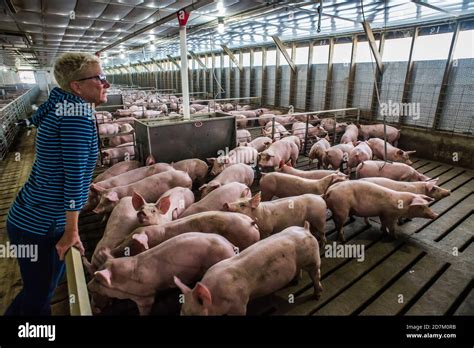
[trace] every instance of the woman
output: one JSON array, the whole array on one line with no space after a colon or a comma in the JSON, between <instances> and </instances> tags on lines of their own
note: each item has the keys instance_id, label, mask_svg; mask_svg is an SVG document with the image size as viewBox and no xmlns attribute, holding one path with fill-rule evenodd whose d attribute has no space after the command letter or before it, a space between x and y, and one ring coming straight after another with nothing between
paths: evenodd
<instances>
[{"instance_id":1,"label":"woman","mask_svg":"<svg viewBox=\"0 0 474 348\"><path fill-rule=\"evenodd\" d=\"M38 127L36 142L36 158L29 179L19 193L9 212L7 223L7 230L11 244L27 245L31 248L37 248L37 258L18 258L23 284L23 288L6 311L5 315L51 315L50 302L55 290L65 271L64 255L70 247L76 246L83 254L84 250L78 232L78 215L87 199L88 188L91 182L98 153L98 140L93 114L93 107L107 101L106 90L110 86L102 72L99 59L93 55L81 53L67 53L58 58L54 67L54 75L60 87L52 90L48 99L29 121Z\"/></svg>"}]
</instances>

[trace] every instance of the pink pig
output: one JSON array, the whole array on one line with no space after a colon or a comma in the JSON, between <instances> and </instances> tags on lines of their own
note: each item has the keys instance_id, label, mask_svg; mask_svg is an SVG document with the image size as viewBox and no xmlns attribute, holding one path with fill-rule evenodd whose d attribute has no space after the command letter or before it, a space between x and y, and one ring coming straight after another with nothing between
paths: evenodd
<instances>
[{"instance_id":1,"label":"pink pig","mask_svg":"<svg viewBox=\"0 0 474 348\"><path fill-rule=\"evenodd\" d=\"M194 203L188 208L179 216L180 218L188 216L194 214L206 211L220 211L224 210L224 204L227 203L233 202L240 198L245 197L250 197L251 195L250 189L244 184L235 182L224 185L216 189L210 193L205 197L198 202Z\"/></svg>"},{"instance_id":2,"label":"pink pig","mask_svg":"<svg viewBox=\"0 0 474 348\"><path fill-rule=\"evenodd\" d=\"M222 186L231 183L236 182L244 184L250 187L254 180L254 170L248 165L242 163L238 163L230 166L224 169L217 177L206 184L202 185L199 189L201 192L201 199L208 195L209 193Z\"/></svg>"},{"instance_id":3,"label":"pink pig","mask_svg":"<svg viewBox=\"0 0 474 348\"><path fill-rule=\"evenodd\" d=\"M291 163L294 167L298 158L299 150L297 146L291 141L286 141L280 140L273 143L265 150L259 154L259 160L258 164L263 170L267 169L271 169L275 170L279 166L281 162L285 163L291 160Z\"/></svg>"},{"instance_id":4,"label":"pink pig","mask_svg":"<svg viewBox=\"0 0 474 348\"><path fill-rule=\"evenodd\" d=\"M350 174L351 168L356 168L358 164L364 161L371 160L373 156L372 150L371 149L369 145L365 141L363 142L358 142L357 146L356 146L350 151L348 161L348 171Z\"/></svg>"},{"instance_id":5,"label":"pink pig","mask_svg":"<svg viewBox=\"0 0 474 348\"><path fill-rule=\"evenodd\" d=\"M384 177L395 180L400 181L425 181L430 180L430 178L420 173L413 168L406 164L396 162L392 163L381 161L365 161L358 165L356 170L357 178L374 177Z\"/></svg>"},{"instance_id":6,"label":"pink pig","mask_svg":"<svg viewBox=\"0 0 474 348\"><path fill-rule=\"evenodd\" d=\"M92 296L92 306L95 313L99 313L104 309L97 305L105 298L131 299L137 304L140 315L147 315L151 312L155 299L155 292L175 287L173 276L177 275L187 282L194 282L200 279L209 267L234 255L233 245L224 238L215 234L195 233L186 233L171 239L154 248L135 256L115 259L109 258L88 284L88 289Z\"/></svg>"},{"instance_id":7,"label":"pink pig","mask_svg":"<svg viewBox=\"0 0 474 348\"><path fill-rule=\"evenodd\" d=\"M277 171L283 173L292 175L307 179L311 179L316 180L321 179L329 175L341 172L334 170L300 170L282 163L281 163Z\"/></svg>"},{"instance_id":8,"label":"pink pig","mask_svg":"<svg viewBox=\"0 0 474 348\"><path fill-rule=\"evenodd\" d=\"M408 192L426 195L437 200L441 199L450 195L451 191L440 187L436 185L438 178L423 182L414 182L396 181L391 179L380 177L369 177L360 179L360 180L374 183L381 186L391 189L395 191L404 192Z\"/></svg>"},{"instance_id":9,"label":"pink pig","mask_svg":"<svg viewBox=\"0 0 474 348\"><path fill-rule=\"evenodd\" d=\"M242 250L255 243L260 240L260 233L256 222L251 218L243 214L218 211L209 211L195 214L160 225L155 225L145 226L137 228L131 233L111 253L116 257L135 255L160 244L166 240L173 238L178 235L194 231L195 232L218 234L224 237L234 245Z\"/></svg>"},{"instance_id":10,"label":"pink pig","mask_svg":"<svg viewBox=\"0 0 474 348\"><path fill-rule=\"evenodd\" d=\"M156 203L147 203L141 195L135 192L132 201L134 209L137 211L137 216L140 226L155 225L159 225L177 219L180 214L189 206L194 203L194 194L190 189L182 187L174 187L164 193Z\"/></svg>"},{"instance_id":11,"label":"pink pig","mask_svg":"<svg viewBox=\"0 0 474 348\"><path fill-rule=\"evenodd\" d=\"M365 140L369 140L367 139L375 137L377 138L384 139L384 124L374 124L372 125L356 125L359 129L359 133L363 138ZM387 141L396 147L398 143L398 140L400 136L400 130L394 127L387 125L386 128L387 137Z\"/></svg>"},{"instance_id":12,"label":"pink pig","mask_svg":"<svg viewBox=\"0 0 474 348\"><path fill-rule=\"evenodd\" d=\"M198 185L202 185L204 183L208 173L209 169L208 165L203 161L194 157L193 159L187 159L172 163L170 164L174 169L183 171L188 173L192 180L198 184Z\"/></svg>"},{"instance_id":13,"label":"pink pig","mask_svg":"<svg viewBox=\"0 0 474 348\"><path fill-rule=\"evenodd\" d=\"M253 245L239 254L218 263L210 268L192 290L178 276L173 279L184 295L184 300L181 310L181 315L246 315L249 300L275 292L291 282L299 273L301 269L308 272L313 284L315 298L319 300L322 290L320 268L321 263L318 242L311 234L309 230L309 223L306 222L304 227L292 226Z\"/></svg>"},{"instance_id":14,"label":"pink pig","mask_svg":"<svg viewBox=\"0 0 474 348\"><path fill-rule=\"evenodd\" d=\"M367 217L378 216L381 221L381 228L382 232L388 231L394 237L396 237L396 224L398 219L402 217L412 218L413 217L422 217L432 219L436 218L437 214L432 211L427 205L434 199L424 195L415 194L408 192L398 192L370 182L366 182L359 180L353 180L336 184L329 188L323 197L326 201L328 207L332 212L335 225L338 232L340 242L344 241L343 226L350 214L362 217Z\"/></svg>"},{"instance_id":15,"label":"pink pig","mask_svg":"<svg viewBox=\"0 0 474 348\"><path fill-rule=\"evenodd\" d=\"M192 181L188 174L181 171L173 170L150 176L134 183L124 186L113 187L108 189L98 189L101 193L100 201L96 208L93 211L98 214L112 211L120 199L127 196L132 196L133 192L136 192L142 195L146 201L157 201L162 194L171 188L178 186L189 188L192 186Z\"/></svg>"},{"instance_id":16,"label":"pink pig","mask_svg":"<svg viewBox=\"0 0 474 348\"><path fill-rule=\"evenodd\" d=\"M287 174L272 172L264 175L260 181L260 186L262 193L262 200L265 201L271 200L273 196L281 198L284 197L296 196L309 193L322 195L328 188L328 187L337 182L347 180L347 176L341 173L331 174L319 180L306 179Z\"/></svg>"},{"instance_id":17,"label":"pink pig","mask_svg":"<svg viewBox=\"0 0 474 348\"><path fill-rule=\"evenodd\" d=\"M397 162L401 162L411 166L412 162L409 157L410 154L416 153L416 151L404 151L393 146L387 142L387 160ZM377 138L370 138L367 142L371 148L374 154L378 159L385 160L385 151L384 140Z\"/></svg>"}]
</instances>

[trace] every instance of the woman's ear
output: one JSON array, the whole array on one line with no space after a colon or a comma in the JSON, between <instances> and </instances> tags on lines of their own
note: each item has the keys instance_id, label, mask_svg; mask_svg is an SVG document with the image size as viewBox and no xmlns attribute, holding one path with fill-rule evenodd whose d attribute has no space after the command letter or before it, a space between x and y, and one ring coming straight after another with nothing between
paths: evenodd
<instances>
[{"instance_id":1,"label":"woman's ear","mask_svg":"<svg viewBox=\"0 0 474 348\"><path fill-rule=\"evenodd\" d=\"M69 86L72 92L79 95L81 94L81 89L79 83L76 81L71 81L69 84Z\"/></svg>"}]
</instances>

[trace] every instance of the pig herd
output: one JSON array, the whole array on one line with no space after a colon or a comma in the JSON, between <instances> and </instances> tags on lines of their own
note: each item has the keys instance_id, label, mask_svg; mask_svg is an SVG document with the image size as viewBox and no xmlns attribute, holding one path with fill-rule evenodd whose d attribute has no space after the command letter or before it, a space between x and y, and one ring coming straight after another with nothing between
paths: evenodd
<instances>
[{"instance_id":1,"label":"pig herd","mask_svg":"<svg viewBox=\"0 0 474 348\"><path fill-rule=\"evenodd\" d=\"M390 126L385 136L388 142L385 159L383 125L325 124L324 119L316 127L309 157L318 162L318 170L302 170L294 168L307 136L297 133L298 129L287 125L255 139L249 138L227 154L204 161L194 158L172 163L156 163L151 156L143 167L136 161L119 162L97 177L90 188L88 203L83 210L103 215L107 222L103 235L95 249L90 262L84 258L84 263L92 278L88 285L94 313L103 312L114 298L134 300L141 315L150 314L161 291L178 287L182 293L181 315L246 315L249 300L277 291L299 277L301 269L309 274L317 300L323 291L320 280L320 248L326 244L326 224L328 208L331 213L340 241L344 241L343 226L350 216L380 218L381 230L396 237L396 226L400 219L417 217L433 219L438 216L428 207L431 202L449 195L449 191L436 186L437 179L430 179L409 166L409 153L396 148L400 131ZM323 132L336 126L341 131L341 144L331 147ZM250 187L260 188L252 195ZM349 180L355 170L356 179Z\"/></svg>"}]
</instances>

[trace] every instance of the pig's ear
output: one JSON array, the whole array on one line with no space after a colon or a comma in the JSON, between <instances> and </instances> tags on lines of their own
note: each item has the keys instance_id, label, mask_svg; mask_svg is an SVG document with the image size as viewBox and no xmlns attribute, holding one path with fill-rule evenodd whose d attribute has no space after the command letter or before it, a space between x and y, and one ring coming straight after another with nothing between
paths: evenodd
<instances>
[{"instance_id":1,"label":"pig's ear","mask_svg":"<svg viewBox=\"0 0 474 348\"><path fill-rule=\"evenodd\" d=\"M212 158L206 158L206 160L209 164L213 165L216 160L216 158L214 157Z\"/></svg>"},{"instance_id":2,"label":"pig's ear","mask_svg":"<svg viewBox=\"0 0 474 348\"><path fill-rule=\"evenodd\" d=\"M193 292L193 297L197 300L201 300L203 304L207 307L212 305L212 298L211 293L207 287L200 282L198 282Z\"/></svg>"},{"instance_id":3,"label":"pig's ear","mask_svg":"<svg viewBox=\"0 0 474 348\"><path fill-rule=\"evenodd\" d=\"M228 203L227 202L223 204L223 207L224 211L230 211L229 207L230 209L230 207Z\"/></svg>"},{"instance_id":4,"label":"pig's ear","mask_svg":"<svg viewBox=\"0 0 474 348\"><path fill-rule=\"evenodd\" d=\"M255 209L256 208L257 208L261 201L261 192L259 191L251 200L251 207Z\"/></svg>"},{"instance_id":5,"label":"pig's ear","mask_svg":"<svg viewBox=\"0 0 474 348\"><path fill-rule=\"evenodd\" d=\"M96 271L94 274L95 279L96 279L101 283L107 285L108 287L112 287L111 279L112 275L109 269L102 269L104 270Z\"/></svg>"},{"instance_id":6,"label":"pig's ear","mask_svg":"<svg viewBox=\"0 0 474 348\"><path fill-rule=\"evenodd\" d=\"M400 149L397 151L398 156L399 155L403 155L404 153L404 151Z\"/></svg>"},{"instance_id":7,"label":"pig's ear","mask_svg":"<svg viewBox=\"0 0 474 348\"><path fill-rule=\"evenodd\" d=\"M166 197L161 198L156 204L157 209L163 214L165 214L169 211L171 204L170 196L166 196Z\"/></svg>"},{"instance_id":8,"label":"pig's ear","mask_svg":"<svg viewBox=\"0 0 474 348\"><path fill-rule=\"evenodd\" d=\"M146 202L144 198L138 193L134 191L132 197L132 204L133 208L137 211L144 205L146 204Z\"/></svg>"},{"instance_id":9,"label":"pig's ear","mask_svg":"<svg viewBox=\"0 0 474 348\"><path fill-rule=\"evenodd\" d=\"M107 199L112 202L118 202L120 200L116 192L114 191L110 191L112 192L109 192L106 196Z\"/></svg>"},{"instance_id":10,"label":"pig's ear","mask_svg":"<svg viewBox=\"0 0 474 348\"><path fill-rule=\"evenodd\" d=\"M222 162L222 164L229 164L230 163L230 159L227 157L225 157Z\"/></svg>"},{"instance_id":11,"label":"pig's ear","mask_svg":"<svg viewBox=\"0 0 474 348\"><path fill-rule=\"evenodd\" d=\"M191 292L191 289L183 283L181 281L177 276L174 276L174 282L176 286L180 289L183 294L187 294L187 293Z\"/></svg>"},{"instance_id":12,"label":"pig's ear","mask_svg":"<svg viewBox=\"0 0 474 348\"><path fill-rule=\"evenodd\" d=\"M428 192L432 190L434 187L436 183L436 180L431 180L424 182L426 183L426 187L428 191Z\"/></svg>"},{"instance_id":13,"label":"pig's ear","mask_svg":"<svg viewBox=\"0 0 474 348\"><path fill-rule=\"evenodd\" d=\"M246 187L248 188L246 188L242 191L241 198L245 198L249 196L251 194L250 189L251 188Z\"/></svg>"},{"instance_id":14,"label":"pig's ear","mask_svg":"<svg viewBox=\"0 0 474 348\"><path fill-rule=\"evenodd\" d=\"M435 199L432 197L425 195L421 195L421 197L425 200L429 202L433 202Z\"/></svg>"},{"instance_id":15,"label":"pig's ear","mask_svg":"<svg viewBox=\"0 0 474 348\"><path fill-rule=\"evenodd\" d=\"M412 150L414 151L406 151L405 153L409 155L416 153L416 150Z\"/></svg>"},{"instance_id":16,"label":"pig's ear","mask_svg":"<svg viewBox=\"0 0 474 348\"><path fill-rule=\"evenodd\" d=\"M425 205L427 205L429 202L421 197L422 196L415 196L410 204L410 206Z\"/></svg>"},{"instance_id":17,"label":"pig's ear","mask_svg":"<svg viewBox=\"0 0 474 348\"><path fill-rule=\"evenodd\" d=\"M310 223L306 220L304 224L304 229L309 231L310 229Z\"/></svg>"},{"instance_id":18,"label":"pig's ear","mask_svg":"<svg viewBox=\"0 0 474 348\"><path fill-rule=\"evenodd\" d=\"M148 166L152 165L156 163L156 161L153 155L151 154L147 157L146 162L146 166Z\"/></svg>"},{"instance_id":19,"label":"pig's ear","mask_svg":"<svg viewBox=\"0 0 474 348\"><path fill-rule=\"evenodd\" d=\"M105 189L96 184L91 184L90 186L90 190L97 193L101 193L101 192L105 191Z\"/></svg>"},{"instance_id":20,"label":"pig's ear","mask_svg":"<svg viewBox=\"0 0 474 348\"><path fill-rule=\"evenodd\" d=\"M203 184L200 188L199 186L199 191L201 191L205 189L208 185L209 184Z\"/></svg>"}]
</instances>

